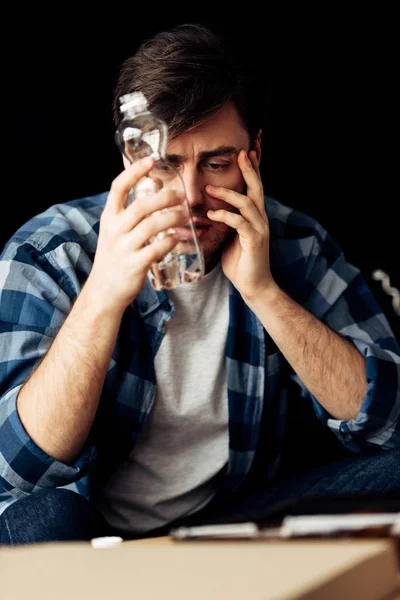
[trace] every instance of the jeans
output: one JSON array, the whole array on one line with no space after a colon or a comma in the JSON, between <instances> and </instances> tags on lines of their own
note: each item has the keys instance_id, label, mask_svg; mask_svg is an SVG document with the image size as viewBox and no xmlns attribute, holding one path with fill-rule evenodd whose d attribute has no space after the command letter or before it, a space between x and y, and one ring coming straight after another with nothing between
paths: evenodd
<instances>
[{"instance_id":1,"label":"jeans","mask_svg":"<svg viewBox=\"0 0 400 600\"><path fill-rule=\"evenodd\" d=\"M304 471L293 476L270 483L266 489L257 491L249 495L244 491L223 504L213 501L204 509L198 513L164 527L139 536L131 536L130 539L167 535L172 526L214 522L257 519L272 513L291 501L297 501L312 498L331 499L340 503L340 498L359 498L360 507L372 497L398 499L398 508L400 512L400 448L383 452L370 456L356 456ZM17 501L8 507L0 517L0 544L13 545L42 542L84 540L106 535L120 535L127 540L127 536L110 528L101 514L96 511L87 500L72 491L60 489L52 489L33 494Z\"/></svg>"}]
</instances>

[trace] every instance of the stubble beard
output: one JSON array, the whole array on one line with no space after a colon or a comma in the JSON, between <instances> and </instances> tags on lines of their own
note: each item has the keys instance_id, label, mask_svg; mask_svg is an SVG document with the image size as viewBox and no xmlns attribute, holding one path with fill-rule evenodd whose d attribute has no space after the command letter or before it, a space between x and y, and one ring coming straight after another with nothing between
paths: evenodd
<instances>
[{"instance_id":1,"label":"stubble beard","mask_svg":"<svg viewBox=\"0 0 400 600\"><path fill-rule=\"evenodd\" d=\"M234 236L235 232L233 229L229 228L227 231L221 232L214 238L206 248L202 249L204 258L205 268L206 273L210 272L214 268L221 258L222 254L224 250L229 244Z\"/></svg>"}]
</instances>

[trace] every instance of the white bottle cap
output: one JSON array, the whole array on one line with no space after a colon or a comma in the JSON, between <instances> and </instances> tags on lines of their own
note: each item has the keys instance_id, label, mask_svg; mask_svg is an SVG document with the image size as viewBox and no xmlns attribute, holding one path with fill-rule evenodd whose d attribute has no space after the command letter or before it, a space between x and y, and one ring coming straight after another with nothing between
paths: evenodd
<instances>
[{"instance_id":1,"label":"white bottle cap","mask_svg":"<svg viewBox=\"0 0 400 600\"><path fill-rule=\"evenodd\" d=\"M134 109L136 113L140 112L146 109L148 104L146 98L142 92L138 91L139 92L134 92L129 94L123 95L120 99L121 104L120 109L121 112L124 112L129 109L130 110Z\"/></svg>"}]
</instances>

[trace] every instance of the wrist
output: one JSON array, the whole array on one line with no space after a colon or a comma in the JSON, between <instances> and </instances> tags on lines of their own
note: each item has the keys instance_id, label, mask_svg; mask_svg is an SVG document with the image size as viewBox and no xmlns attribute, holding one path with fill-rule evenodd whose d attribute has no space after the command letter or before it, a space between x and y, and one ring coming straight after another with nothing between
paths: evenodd
<instances>
[{"instance_id":1,"label":"wrist","mask_svg":"<svg viewBox=\"0 0 400 600\"><path fill-rule=\"evenodd\" d=\"M110 301L109 294L105 293L104 289L91 280L90 276L89 276L79 295L76 304L79 304L82 310L89 312L94 319L103 319L119 321L121 320L126 307Z\"/></svg>"},{"instance_id":2,"label":"wrist","mask_svg":"<svg viewBox=\"0 0 400 600\"><path fill-rule=\"evenodd\" d=\"M253 312L257 312L257 306L270 307L271 309L279 303L284 295L284 293L278 285L274 281L270 282L264 287L260 289L255 293L250 296L242 295L243 299L249 307Z\"/></svg>"}]
</instances>

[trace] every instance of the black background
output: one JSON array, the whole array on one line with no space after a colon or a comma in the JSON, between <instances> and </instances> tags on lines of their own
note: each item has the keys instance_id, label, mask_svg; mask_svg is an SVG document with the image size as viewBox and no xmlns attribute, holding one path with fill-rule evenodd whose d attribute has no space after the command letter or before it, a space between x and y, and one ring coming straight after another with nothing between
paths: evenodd
<instances>
[{"instance_id":1,"label":"black background","mask_svg":"<svg viewBox=\"0 0 400 600\"><path fill-rule=\"evenodd\" d=\"M394 13L386 10L354 11L323 8L310 10L287 8L278 13L274 5L265 4L262 17L252 5L202 4L199 10L180 10L174 5L162 11L149 3L141 7L118 5L105 7L100 15L98 7L83 15L81 9L57 9L58 12L16 9L3 20L3 31L7 40L3 53L3 98L7 102L3 114L3 173L0 247L25 220L53 204L105 191L123 166L114 143L110 104L121 62L134 52L143 39L162 28L186 21L202 22L223 31L244 48L256 63L269 91L269 115L264 127L261 169L266 193L317 218L342 246L348 259L361 269L399 337L399 319L394 312L389 298L372 278L373 270L379 268L390 274L393 285L400 286L398 259L399 220L396 215L398 200L398 63Z\"/></svg>"}]
</instances>

